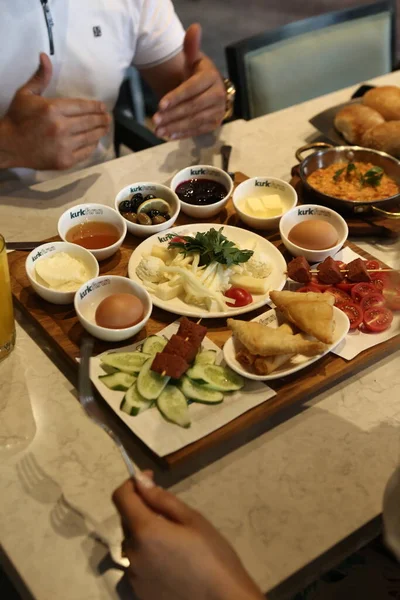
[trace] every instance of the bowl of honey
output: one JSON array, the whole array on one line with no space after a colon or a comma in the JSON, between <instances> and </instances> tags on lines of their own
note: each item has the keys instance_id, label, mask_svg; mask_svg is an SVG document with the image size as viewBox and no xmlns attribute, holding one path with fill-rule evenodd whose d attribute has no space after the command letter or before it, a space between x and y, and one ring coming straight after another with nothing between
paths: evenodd
<instances>
[{"instance_id":1,"label":"bowl of honey","mask_svg":"<svg viewBox=\"0 0 400 600\"><path fill-rule=\"evenodd\" d=\"M58 231L59 235L63 241L73 243L82 246L91 252L99 262L104 260L115 254L122 244L127 232L127 226L126 222L118 212L109 206L94 203L77 205L65 211L61 216L58 222Z\"/></svg>"}]
</instances>

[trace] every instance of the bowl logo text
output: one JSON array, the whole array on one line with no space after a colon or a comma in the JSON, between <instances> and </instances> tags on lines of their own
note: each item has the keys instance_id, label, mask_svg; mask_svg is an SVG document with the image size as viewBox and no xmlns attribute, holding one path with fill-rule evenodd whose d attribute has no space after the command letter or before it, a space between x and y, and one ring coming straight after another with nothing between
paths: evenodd
<instances>
[{"instance_id":1,"label":"bowl logo text","mask_svg":"<svg viewBox=\"0 0 400 600\"><path fill-rule=\"evenodd\" d=\"M80 293L80 297L81 301L84 298L94 290L98 289L99 288L110 284L110 279L106 279L101 281L86 285L85 289L81 292Z\"/></svg>"},{"instance_id":2,"label":"bowl logo text","mask_svg":"<svg viewBox=\"0 0 400 600\"><path fill-rule=\"evenodd\" d=\"M74 219L78 217L89 215L102 215L104 210L100 209L87 209L89 208L83 209L82 208L77 211L70 211L70 220Z\"/></svg>"},{"instance_id":3,"label":"bowl logo text","mask_svg":"<svg viewBox=\"0 0 400 600\"><path fill-rule=\"evenodd\" d=\"M331 214L323 209L314 209L310 208L304 209L299 208L298 211L298 216L313 215L320 215L324 216L329 219L333 218L332 217Z\"/></svg>"},{"instance_id":4,"label":"bowl logo text","mask_svg":"<svg viewBox=\"0 0 400 600\"><path fill-rule=\"evenodd\" d=\"M32 262L34 262L39 258L44 255L50 252L55 251L55 246L50 246L52 247L49 247L39 251L31 258Z\"/></svg>"}]
</instances>

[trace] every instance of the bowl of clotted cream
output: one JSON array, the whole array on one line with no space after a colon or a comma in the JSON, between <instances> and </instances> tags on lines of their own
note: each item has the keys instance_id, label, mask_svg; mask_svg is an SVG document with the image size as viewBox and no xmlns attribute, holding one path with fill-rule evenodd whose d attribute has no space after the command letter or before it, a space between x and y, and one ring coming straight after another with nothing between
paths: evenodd
<instances>
[{"instance_id":1,"label":"bowl of clotted cream","mask_svg":"<svg viewBox=\"0 0 400 600\"><path fill-rule=\"evenodd\" d=\"M281 216L289 210L296 206L298 199L296 191L291 185L280 179L272 177L253 177L241 183L235 190L233 196L233 203L236 211L244 223L255 229L266 230L277 229Z\"/></svg>"},{"instance_id":2,"label":"bowl of clotted cream","mask_svg":"<svg viewBox=\"0 0 400 600\"><path fill-rule=\"evenodd\" d=\"M34 291L45 300L54 304L67 304L73 302L76 291L85 283L99 274L99 266L97 260L90 251L76 244L65 242L49 242L35 248L28 256L25 264L27 276Z\"/></svg>"}]
</instances>

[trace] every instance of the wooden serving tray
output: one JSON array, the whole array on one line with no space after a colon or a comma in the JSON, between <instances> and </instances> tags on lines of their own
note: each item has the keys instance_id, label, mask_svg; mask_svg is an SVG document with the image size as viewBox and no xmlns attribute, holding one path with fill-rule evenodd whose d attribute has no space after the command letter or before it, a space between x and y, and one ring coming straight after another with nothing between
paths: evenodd
<instances>
[{"instance_id":1,"label":"wooden serving tray","mask_svg":"<svg viewBox=\"0 0 400 600\"><path fill-rule=\"evenodd\" d=\"M365 351L351 361L347 361L332 354L327 355L307 368L291 376L268 382L268 386L278 392L275 397L247 412L218 430L180 450L165 457L167 464L171 466L231 437L256 423L267 419L279 411L297 402L307 401L317 394L389 354L400 347L400 335ZM33 323L40 328L52 347L71 363L77 366L76 360L79 356L79 345L84 331L76 316L72 305L60 306L48 303L35 294L31 287L25 271L26 252L19 251L8 254L13 295L18 306ZM143 241L128 234L119 252L109 259L100 263L100 274L127 275L127 267L132 251ZM146 326L136 337L125 342L125 346L131 344L159 331L179 316L154 307L153 313ZM225 319L207 319L208 337L221 347L231 334L227 329ZM225 210L208 222L242 226L230 200ZM124 342L113 344L95 340L95 354L122 346ZM279 233L265 236L289 258L280 240ZM250 320L269 309L265 307L246 314L246 319ZM366 258L374 258L355 245L347 243L353 250ZM182 214L177 221L177 225L194 222ZM241 173L236 173L235 178L236 185L248 178Z\"/></svg>"},{"instance_id":2,"label":"wooden serving tray","mask_svg":"<svg viewBox=\"0 0 400 600\"><path fill-rule=\"evenodd\" d=\"M371 236L389 238L397 238L400 234L400 219L391 219L384 216L370 215L372 216L363 216L361 215L355 216L348 211L341 213L348 225L350 235L360 237ZM318 202L305 190L299 174L299 164L292 168L290 184L295 188L298 195L298 204L317 204Z\"/></svg>"}]
</instances>

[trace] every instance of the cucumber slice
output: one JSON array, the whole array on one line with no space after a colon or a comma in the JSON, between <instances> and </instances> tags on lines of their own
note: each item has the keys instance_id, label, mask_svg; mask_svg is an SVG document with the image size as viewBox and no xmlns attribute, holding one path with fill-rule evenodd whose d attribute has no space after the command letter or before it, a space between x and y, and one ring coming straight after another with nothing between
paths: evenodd
<instances>
[{"instance_id":1,"label":"cucumber slice","mask_svg":"<svg viewBox=\"0 0 400 600\"><path fill-rule=\"evenodd\" d=\"M121 372L114 372L116 373L105 375L100 375L99 378L104 385L106 385L109 389L117 391L125 391L129 389L133 384L136 380L136 376Z\"/></svg>"},{"instance_id":2,"label":"cucumber slice","mask_svg":"<svg viewBox=\"0 0 400 600\"><path fill-rule=\"evenodd\" d=\"M195 365L185 373L190 379L201 380L207 383L207 388L223 392L235 391L241 389L244 385L244 381L242 377L226 367L211 365Z\"/></svg>"},{"instance_id":3,"label":"cucumber slice","mask_svg":"<svg viewBox=\"0 0 400 600\"><path fill-rule=\"evenodd\" d=\"M185 397L193 401L202 403L207 404L218 404L222 402L224 398L223 393L219 391L207 389L205 386L195 382L191 380L185 375L181 380L179 385L181 390Z\"/></svg>"},{"instance_id":4,"label":"cucumber slice","mask_svg":"<svg viewBox=\"0 0 400 600\"><path fill-rule=\"evenodd\" d=\"M156 400L159 396L167 384L170 378L169 376L162 377L161 375L151 370L151 366L155 357L150 357L145 362L139 373L137 381L137 388L142 397L148 400Z\"/></svg>"},{"instance_id":5,"label":"cucumber slice","mask_svg":"<svg viewBox=\"0 0 400 600\"><path fill-rule=\"evenodd\" d=\"M197 354L194 364L197 365L203 365L208 364L212 365L215 364L216 360L217 351L215 350L203 350Z\"/></svg>"},{"instance_id":6,"label":"cucumber slice","mask_svg":"<svg viewBox=\"0 0 400 600\"><path fill-rule=\"evenodd\" d=\"M132 416L137 416L137 415L151 407L152 402L142 397L138 391L136 382L128 390L125 395L121 403L120 408L122 411Z\"/></svg>"},{"instance_id":7,"label":"cucumber slice","mask_svg":"<svg viewBox=\"0 0 400 600\"><path fill-rule=\"evenodd\" d=\"M110 353L101 357L101 363L111 367L113 367L125 373L131 374L138 373L141 369L144 363L150 356L141 352L121 352L119 353Z\"/></svg>"},{"instance_id":8,"label":"cucumber slice","mask_svg":"<svg viewBox=\"0 0 400 600\"><path fill-rule=\"evenodd\" d=\"M154 335L147 338L144 343L142 348L142 352L154 356L159 352L163 352L162 351L168 342L168 340L164 337Z\"/></svg>"},{"instance_id":9,"label":"cucumber slice","mask_svg":"<svg viewBox=\"0 0 400 600\"><path fill-rule=\"evenodd\" d=\"M118 369L114 368L103 363L99 365L105 373L109 375L118 372Z\"/></svg>"},{"instance_id":10,"label":"cucumber slice","mask_svg":"<svg viewBox=\"0 0 400 600\"><path fill-rule=\"evenodd\" d=\"M180 390L175 386L171 385L167 385L166 387L159 396L157 400L157 407L165 419L182 427L186 428L190 427L191 424L188 407L186 398Z\"/></svg>"}]
</instances>

